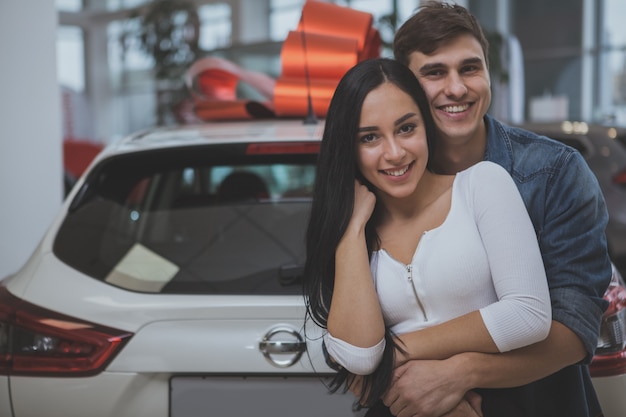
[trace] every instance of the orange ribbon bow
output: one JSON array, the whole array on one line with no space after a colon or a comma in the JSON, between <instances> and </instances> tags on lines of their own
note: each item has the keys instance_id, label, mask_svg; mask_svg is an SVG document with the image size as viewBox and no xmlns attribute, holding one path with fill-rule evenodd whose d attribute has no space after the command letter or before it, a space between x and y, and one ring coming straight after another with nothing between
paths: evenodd
<instances>
[{"instance_id":1,"label":"orange ribbon bow","mask_svg":"<svg viewBox=\"0 0 626 417\"><path fill-rule=\"evenodd\" d=\"M304 4L297 30L289 32L281 51L281 74L277 81L263 73L246 70L227 60L215 57L206 57L195 62L187 71L186 82L193 94L196 114L202 120L235 119L273 117L305 117L308 113L308 99L310 94L312 109L317 117L325 117L333 93L341 77L355 64L366 59L379 57L381 42L378 30L372 26L373 19L371 14L325 2L310 0ZM265 100L259 101L238 98L236 91L239 82L244 82L256 90Z\"/></svg>"}]
</instances>

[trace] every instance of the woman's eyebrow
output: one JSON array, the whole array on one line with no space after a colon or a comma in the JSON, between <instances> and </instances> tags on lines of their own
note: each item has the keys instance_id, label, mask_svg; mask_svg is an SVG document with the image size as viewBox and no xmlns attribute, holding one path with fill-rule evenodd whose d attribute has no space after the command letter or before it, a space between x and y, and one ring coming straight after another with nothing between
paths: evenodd
<instances>
[{"instance_id":1,"label":"woman's eyebrow","mask_svg":"<svg viewBox=\"0 0 626 417\"><path fill-rule=\"evenodd\" d=\"M394 124L396 126L400 124L406 120L416 115L416 113L408 113L406 114L395 121Z\"/></svg>"},{"instance_id":2,"label":"woman's eyebrow","mask_svg":"<svg viewBox=\"0 0 626 417\"><path fill-rule=\"evenodd\" d=\"M402 123L408 119L412 117L416 116L416 113L412 112L404 115L395 121L394 122L394 126L396 126ZM363 126L365 127L360 127L356 130L359 132L366 132L375 131L379 129L377 126Z\"/></svg>"},{"instance_id":3,"label":"woman's eyebrow","mask_svg":"<svg viewBox=\"0 0 626 417\"><path fill-rule=\"evenodd\" d=\"M377 126L366 126L364 127L360 127L356 130L359 132L366 132L379 130Z\"/></svg>"}]
</instances>

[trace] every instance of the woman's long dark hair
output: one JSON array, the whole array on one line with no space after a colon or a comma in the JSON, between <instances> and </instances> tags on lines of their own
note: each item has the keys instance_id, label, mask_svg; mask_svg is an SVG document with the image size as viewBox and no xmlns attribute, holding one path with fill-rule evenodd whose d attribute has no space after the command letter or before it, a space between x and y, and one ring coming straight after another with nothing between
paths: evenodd
<instances>
[{"instance_id":1,"label":"woman's long dark hair","mask_svg":"<svg viewBox=\"0 0 626 417\"><path fill-rule=\"evenodd\" d=\"M366 96L373 90L387 82L393 84L411 96L420 109L426 130L429 152L432 156L435 133L434 124L425 93L412 72L404 65L390 59L380 58L361 62L348 71L338 84L328 110L318 163L311 214L306 236L307 259L305 264L303 289L307 307L307 317L326 330L330 304L334 286L335 252L351 218L354 202L354 182L355 178L372 188L357 169L357 138L362 106ZM385 335L386 346L381 363L373 374L366 377L359 403L369 406L381 397L391 382L396 344L388 328ZM331 391L346 390L354 377L347 370L340 368L330 384ZM368 222L365 229L368 254L379 248L379 238L376 231L375 215Z\"/></svg>"}]
</instances>

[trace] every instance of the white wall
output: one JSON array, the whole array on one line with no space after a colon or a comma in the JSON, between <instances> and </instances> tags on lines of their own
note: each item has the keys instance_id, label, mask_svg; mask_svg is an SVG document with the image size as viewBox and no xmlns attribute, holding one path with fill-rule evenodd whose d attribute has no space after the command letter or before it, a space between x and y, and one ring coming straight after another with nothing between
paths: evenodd
<instances>
[{"instance_id":1,"label":"white wall","mask_svg":"<svg viewBox=\"0 0 626 417\"><path fill-rule=\"evenodd\" d=\"M0 72L0 173L0 279L20 268L37 245L61 204L63 195L62 178L62 153L60 95L56 74L56 39L57 17L54 1L48 0L9 1L2 0L0 4L0 54L2 65Z\"/></svg>"}]
</instances>

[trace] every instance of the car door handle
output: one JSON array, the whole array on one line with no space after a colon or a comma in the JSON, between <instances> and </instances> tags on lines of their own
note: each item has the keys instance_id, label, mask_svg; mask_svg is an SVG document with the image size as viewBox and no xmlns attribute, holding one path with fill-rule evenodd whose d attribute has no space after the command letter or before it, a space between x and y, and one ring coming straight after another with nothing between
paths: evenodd
<instances>
[{"instance_id":1,"label":"car door handle","mask_svg":"<svg viewBox=\"0 0 626 417\"><path fill-rule=\"evenodd\" d=\"M306 343L299 341L294 342L292 341L261 341L259 344L259 349L264 353L272 354L293 353L303 353L306 349Z\"/></svg>"},{"instance_id":2,"label":"car door handle","mask_svg":"<svg viewBox=\"0 0 626 417\"><path fill-rule=\"evenodd\" d=\"M287 367L291 366L297 362L306 350L306 344L299 332L294 329L284 326L274 328L267 332L263 338L259 343L259 349L269 362L279 367ZM283 355L291 355L287 360ZM272 355L277 355L282 356L280 359Z\"/></svg>"}]
</instances>

